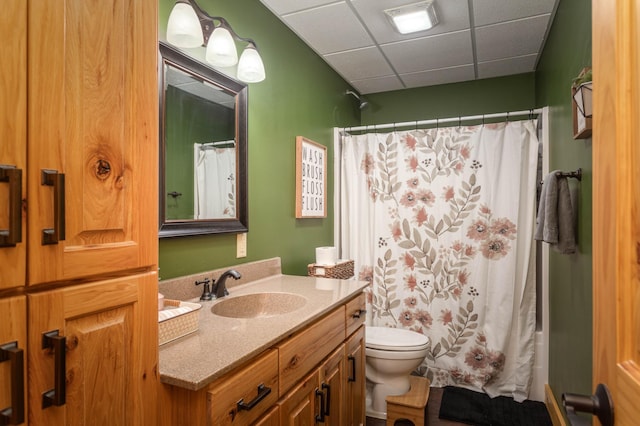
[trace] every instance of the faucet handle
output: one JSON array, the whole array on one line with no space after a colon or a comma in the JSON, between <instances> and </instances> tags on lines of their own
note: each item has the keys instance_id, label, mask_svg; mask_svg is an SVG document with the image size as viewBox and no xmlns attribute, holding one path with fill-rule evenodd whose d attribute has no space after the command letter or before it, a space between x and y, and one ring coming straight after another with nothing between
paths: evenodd
<instances>
[{"instance_id":1,"label":"faucet handle","mask_svg":"<svg viewBox=\"0 0 640 426\"><path fill-rule=\"evenodd\" d=\"M212 300L212 294L209 285L212 282L208 279L210 278L205 278L201 281L195 281L196 286L200 285L204 285L203 292L203 293L200 298L201 301L208 301Z\"/></svg>"}]
</instances>

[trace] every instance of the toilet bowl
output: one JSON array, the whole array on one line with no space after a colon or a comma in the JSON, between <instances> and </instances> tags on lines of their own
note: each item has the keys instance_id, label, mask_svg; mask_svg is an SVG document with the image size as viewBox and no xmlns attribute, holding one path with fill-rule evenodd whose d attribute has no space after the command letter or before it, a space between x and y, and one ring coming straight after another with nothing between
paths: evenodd
<instances>
[{"instance_id":1,"label":"toilet bowl","mask_svg":"<svg viewBox=\"0 0 640 426\"><path fill-rule=\"evenodd\" d=\"M367 416L386 420L386 396L391 395L401 395L407 392L410 387L409 375L422 363L428 351L429 339L420 333L408 330L384 327L366 327L365 343L367 392Z\"/></svg>"}]
</instances>

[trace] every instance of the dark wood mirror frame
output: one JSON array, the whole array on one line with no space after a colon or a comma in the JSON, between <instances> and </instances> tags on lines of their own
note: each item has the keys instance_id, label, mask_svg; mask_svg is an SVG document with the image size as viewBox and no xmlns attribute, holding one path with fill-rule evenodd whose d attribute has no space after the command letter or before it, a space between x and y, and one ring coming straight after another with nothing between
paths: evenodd
<instances>
[{"instance_id":1,"label":"dark wood mirror frame","mask_svg":"<svg viewBox=\"0 0 640 426\"><path fill-rule=\"evenodd\" d=\"M158 69L159 99L159 196L159 238L224 233L243 233L248 231L248 185L247 168L248 154L247 105L248 101L247 86L224 75L204 64L190 57L164 42L159 42L159 65ZM166 156L164 120L165 112L164 98L165 76L164 72L165 64L169 64L212 84L235 94L236 143L237 155L236 218L226 219L186 220L166 220L166 189L165 174Z\"/></svg>"}]
</instances>

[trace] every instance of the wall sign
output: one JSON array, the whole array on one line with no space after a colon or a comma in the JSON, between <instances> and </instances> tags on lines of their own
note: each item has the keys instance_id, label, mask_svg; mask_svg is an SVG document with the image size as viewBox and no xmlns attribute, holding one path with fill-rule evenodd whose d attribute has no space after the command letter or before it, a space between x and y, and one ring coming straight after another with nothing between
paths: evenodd
<instances>
[{"instance_id":1,"label":"wall sign","mask_svg":"<svg viewBox=\"0 0 640 426\"><path fill-rule=\"evenodd\" d=\"M326 154L326 147L301 136L296 136L296 218L321 218L326 217L327 212L326 203L327 161Z\"/></svg>"}]
</instances>

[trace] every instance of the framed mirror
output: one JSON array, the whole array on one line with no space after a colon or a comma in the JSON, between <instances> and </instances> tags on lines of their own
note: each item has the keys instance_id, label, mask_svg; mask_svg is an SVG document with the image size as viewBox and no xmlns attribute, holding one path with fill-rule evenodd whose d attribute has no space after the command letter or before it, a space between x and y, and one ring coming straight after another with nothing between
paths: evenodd
<instances>
[{"instance_id":1,"label":"framed mirror","mask_svg":"<svg viewBox=\"0 0 640 426\"><path fill-rule=\"evenodd\" d=\"M220 73L163 42L159 43L159 105L160 123L159 153L160 165L159 188L159 237L167 237L221 233L240 233L248 231L247 168L247 86Z\"/></svg>"}]
</instances>

